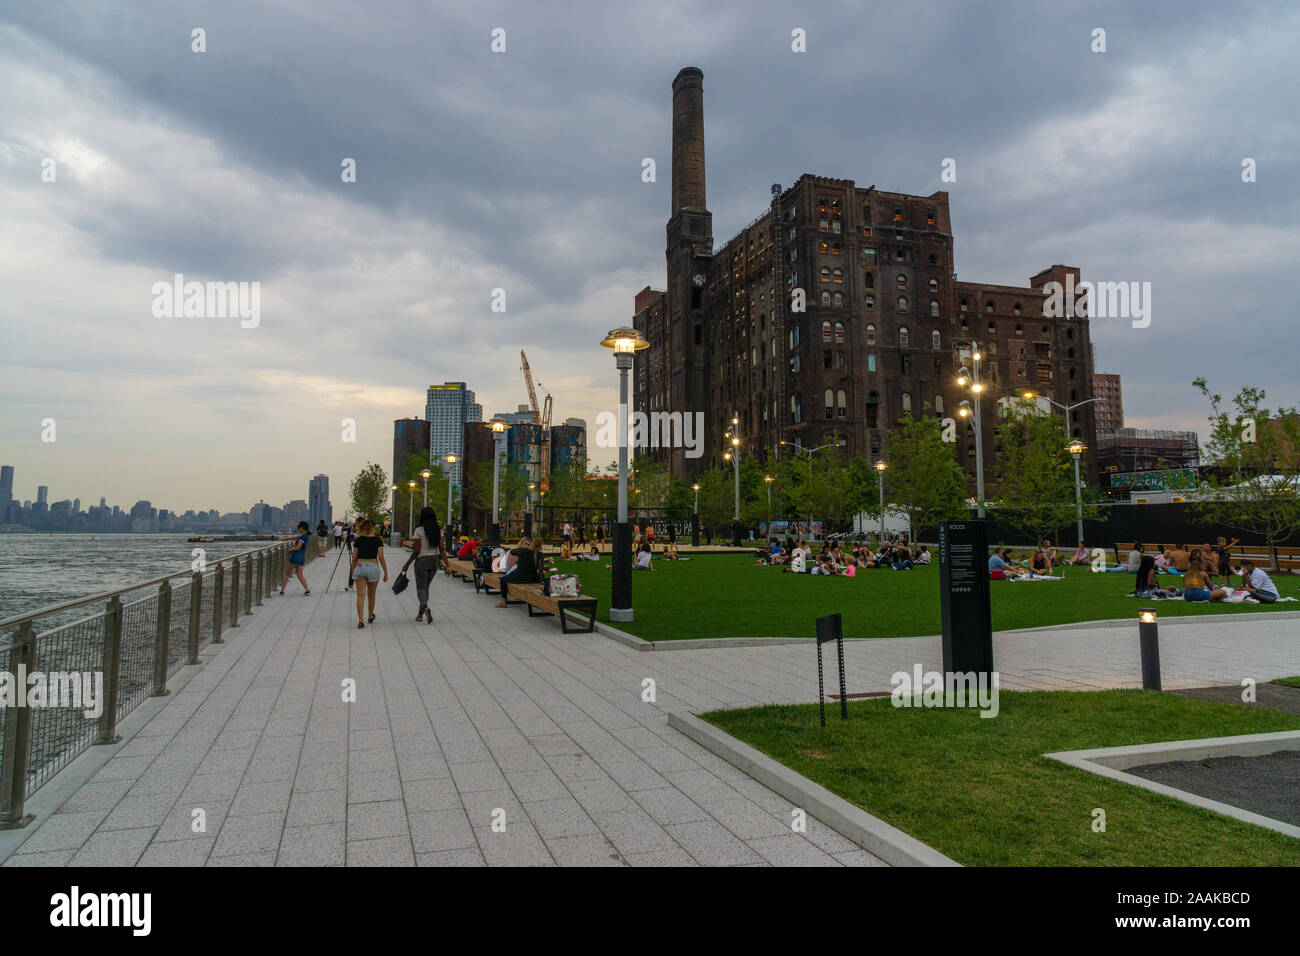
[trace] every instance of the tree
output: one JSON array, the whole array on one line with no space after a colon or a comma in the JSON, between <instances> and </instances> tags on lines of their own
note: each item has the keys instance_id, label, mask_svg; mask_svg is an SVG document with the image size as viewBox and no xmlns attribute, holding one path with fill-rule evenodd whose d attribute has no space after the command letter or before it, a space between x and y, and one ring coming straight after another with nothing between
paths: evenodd
<instances>
[{"instance_id":1,"label":"tree","mask_svg":"<svg viewBox=\"0 0 1300 956\"><path fill-rule=\"evenodd\" d=\"M1073 524L1076 512L1072 463L1058 418L1037 414L1032 406L1017 406L1008 411L996 425L998 490L998 500L988 505L1000 521L1025 535L1036 543L1047 537L1052 537L1057 529ZM1101 508L1093 501L1085 501L1083 511L1086 518L1100 517Z\"/></svg>"},{"instance_id":2,"label":"tree","mask_svg":"<svg viewBox=\"0 0 1300 956\"><path fill-rule=\"evenodd\" d=\"M1196 505L1196 511L1203 519L1264 538L1274 571L1278 568L1276 547L1300 530L1300 412L1295 408L1280 408L1274 413L1264 406L1265 390L1244 386L1232 400L1235 416L1221 408L1222 396L1210 392L1204 377L1192 382L1211 403L1211 432L1206 452L1217 473L1207 481L1212 491Z\"/></svg>"},{"instance_id":3,"label":"tree","mask_svg":"<svg viewBox=\"0 0 1300 956\"><path fill-rule=\"evenodd\" d=\"M523 464L505 462L504 450L498 468L498 489L499 521L521 518L528 498L528 472ZM493 492L492 462L478 462L471 465L473 493L469 501L472 506L487 513L489 524L495 523L492 514ZM534 490L534 501L541 500L538 491Z\"/></svg>"},{"instance_id":4,"label":"tree","mask_svg":"<svg viewBox=\"0 0 1300 956\"><path fill-rule=\"evenodd\" d=\"M889 459L885 479L886 495L893 507L907 515L913 536L938 525L940 521L968 517L965 474L956 461L951 444L943 441L940 420L926 415L916 419L907 411L888 437Z\"/></svg>"},{"instance_id":5,"label":"tree","mask_svg":"<svg viewBox=\"0 0 1300 956\"><path fill-rule=\"evenodd\" d=\"M399 529L407 527L406 510L411 500L408 483L413 480L416 484L414 499L415 505L415 515L417 519L424 500L424 480L421 473L427 468L431 473L428 482L428 502L439 516L439 523L445 520L448 480L442 468L437 466L430 468L427 452L414 450L408 456L394 482L398 487L398 514L393 521ZM453 514L455 506L455 496L453 496Z\"/></svg>"},{"instance_id":6,"label":"tree","mask_svg":"<svg viewBox=\"0 0 1300 956\"><path fill-rule=\"evenodd\" d=\"M377 464L371 462L354 478L350 486L351 502L351 511L358 519L364 517L378 523L390 505L390 484L385 471Z\"/></svg>"},{"instance_id":7,"label":"tree","mask_svg":"<svg viewBox=\"0 0 1300 956\"><path fill-rule=\"evenodd\" d=\"M725 471L715 466L709 469L700 476L699 513L702 528L707 529L710 538L716 537L719 531L729 530L733 512L733 474L729 464Z\"/></svg>"}]
</instances>

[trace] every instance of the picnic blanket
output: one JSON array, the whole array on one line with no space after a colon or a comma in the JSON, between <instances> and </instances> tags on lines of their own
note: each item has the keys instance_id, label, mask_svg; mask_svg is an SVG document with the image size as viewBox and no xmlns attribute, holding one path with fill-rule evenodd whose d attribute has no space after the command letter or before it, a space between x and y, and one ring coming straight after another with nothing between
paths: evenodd
<instances>
[{"instance_id":1,"label":"picnic blanket","mask_svg":"<svg viewBox=\"0 0 1300 956\"><path fill-rule=\"evenodd\" d=\"M1037 575L1032 575L1025 577L1015 577L1008 579L1012 581L1054 581L1063 580L1065 576Z\"/></svg>"}]
</instances>

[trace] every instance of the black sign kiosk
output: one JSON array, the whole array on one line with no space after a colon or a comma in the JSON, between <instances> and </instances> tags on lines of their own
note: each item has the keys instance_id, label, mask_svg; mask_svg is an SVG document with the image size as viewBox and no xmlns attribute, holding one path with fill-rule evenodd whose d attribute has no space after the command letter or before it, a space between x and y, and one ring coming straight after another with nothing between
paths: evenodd
<instances>
[{"instance_id":1,"label":"black sign kiosk","mask_svg":"<svg viewBox=\"0 0 1300 956\"><path fill-rule=\"evenodd\" d=\"M989 583L987 564L987 529L984 520L944 521L939 525L939 543L938 552L940 568L943 669L945 673L990 673L993 669Z\"/></svg>"}]
</instances>

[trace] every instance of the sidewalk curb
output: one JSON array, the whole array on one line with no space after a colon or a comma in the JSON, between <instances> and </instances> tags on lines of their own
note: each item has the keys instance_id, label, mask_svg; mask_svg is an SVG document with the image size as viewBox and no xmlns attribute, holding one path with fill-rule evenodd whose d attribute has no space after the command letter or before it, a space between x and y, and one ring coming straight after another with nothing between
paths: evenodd
<instances>
[{"instance_id":1,"label":"sidewalk curb","mask_svg":"<svg viewBox=\"0 0 1300 956\"><path fill-rule=\"evenodd\" d=\"M708 723L685 711L675 710L668 713L668 726L682 733L882 860L894 866L961 866L957 862L895 827L886 823Z\"/></svg>"}]
</instances>

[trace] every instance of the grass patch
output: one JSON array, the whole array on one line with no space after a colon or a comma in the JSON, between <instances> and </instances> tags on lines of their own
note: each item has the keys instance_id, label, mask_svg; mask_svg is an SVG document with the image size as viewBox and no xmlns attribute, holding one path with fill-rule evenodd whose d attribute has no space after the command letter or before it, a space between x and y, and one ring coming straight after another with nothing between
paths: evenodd
<instances>
[{"instance_id":1,"label":"grass patch","mask_svg":"<svg viewBox=\"0 0 1300 956\"><path fill-rule=\"evenodd\" d=\"M1185 866L1300 865L1300 841L1042 757L1049 752L1300 729L1300 718L1279 712L1190 699L1158 692L1125 690L1097 692L1001 692L999 717L984 720L975 709L908 709L892 707L888 698L850 702L847 722L828 712L827 728L819 728L817 705L775 706L713 712L702 718L839 795L963 864L987 866ZM1107 832L1092 832L1093 808L1105 809Z\"/></svg>"},{"instance_id":2,"label":"grass patch","mask_svg":"<svg viewBox=\"0 0 1300 956\"><path fill-rule=\"evenodd\" d=\"M1272 682L1295 687L1300 687L1300 676L1293 676L1292 677L1278 678Z\"/></svg>"},{"instance_id":3,"label":"grass patch","mask_svg":"<svg viewBox=\"0 0 1300 956\"><path fill-rule=\"evenodd\" d=\"M738 555L700 556L688 562L655 561L655 571L632 573L635 622L614 625L647 641L731 637L812 637L817 616L838 612L843 615L844 632L847 637L888 637L940 634L939 571L936 564L907 571L863 570L855 579L783 573L777 568L756 566L752 558ZM1133 588L1134 576L1120 573L1090 573L1087 568L1069 568L1065 580L1027 583L990 581L994 629L1001 630L1118 618L1136 618L1141 602L1125 595ZM580 575L583 592L600 598L598 618L609 624L610 573L606 554L600 562L556 562L562 570ZM1167 601L1157 604L1162 618L1191 614L1272 614L1300 605L1209 604ZM1283 592L1292 591L1288 582L1282 583Z\"/></svg>"}]
</instances>

